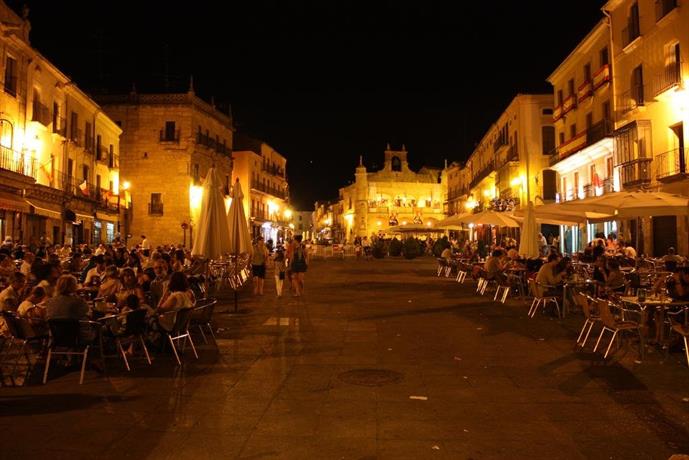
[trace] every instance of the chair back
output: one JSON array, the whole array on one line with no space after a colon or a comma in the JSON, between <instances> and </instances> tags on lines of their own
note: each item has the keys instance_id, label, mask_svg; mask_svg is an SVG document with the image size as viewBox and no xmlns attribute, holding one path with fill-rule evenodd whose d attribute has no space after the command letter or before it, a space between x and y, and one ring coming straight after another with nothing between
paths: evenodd
<instances>
[{"instance_id":1,"label":"chair back","mask_svg":"<svg viewBox=\"0 0 689 460\"><path fill-rule=\"evenodd\" d=\"M597 307L603 324L608 327L613 329L617 329L617 323L611 310L611 307L608 301L599 298L596 302Z\"/></svg>"},{"instance_id":2,"label":"chair back","mask_svg":"<svg viewBox=\"0 0 689 460\"><path fill-rule=\"evenodd\" d=\"M201 299L197 301L197 307L193 309L192 320L200 322L207 323L211 321L212 315L215 307L217 303L216 299L210 298L212 299Z\"/></svg>"},{"instance_id":3,"label":"chair back","mask_svg":"<svg viewBox=\"0 0 689 460\"><path fill-rule=\"evenodd\" d=\"M47 321L51 333L52 345L59 347L75 348L79 346L80 330L80 322L76 319L51 319Z\"/></svg>"},{"instance_id":4,"label":"chair back","mask_svg":"<svg viewBox=\"0 0 689 460\"><path fill-rule=\"evenodd\" d=\"M176 311L175 323L171 332L174 335L179 335L187 332L191 318L194 308L185 308L180 310Z\"/></svg>"},{"instance_id":5,"label":"chair back","mask_svg":"<svg viewBox=\"0 0 689 460\"><path fill-rule=\"evenodd\" d=\"M544 288L538 283L537 283L535 279L530 278L528 281L530 291L534 297L543 297L544 293Z\"/></svg>"},{"instance_id":6,"label":"chair back","mask_svg":"<svg viewBox=\"0 0 689 460\"><path fill-rule=\"evenodd\" d=\"M21 332L18 323L18 318L14 313L7 311L0 312L8 330L9 330L10 335L18 339L23 340L21 336Z\"/></svg>"},{"instance_id":7,"label":"chair back","mask_svg":"<svg viewBox=\"0 0 689 460\"><path fill-rule=\"evenodd\" d=\"M140 335L145 333L147 328L146 317L147 310L141 308L130 312L126 316L126 323L125 330L123 334L127 336Z\"/></svg>"}]
</instances>

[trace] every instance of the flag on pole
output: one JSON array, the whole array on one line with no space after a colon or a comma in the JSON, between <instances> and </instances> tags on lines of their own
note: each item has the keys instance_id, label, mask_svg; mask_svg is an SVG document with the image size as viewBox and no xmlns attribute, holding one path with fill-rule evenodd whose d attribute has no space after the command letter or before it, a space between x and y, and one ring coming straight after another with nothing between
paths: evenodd
<instances>
[{"instance_id":1,"label":"flag on pole","mask_svg":"<svg viewBox=\"0 0 689 460\"><path fill-rule=\"evenodd\" d=\"M86 180L84 180L82 184L79 185L79 188L81 191L85 196L89 196L88 184Z\"/></svg>"}]
</instances>

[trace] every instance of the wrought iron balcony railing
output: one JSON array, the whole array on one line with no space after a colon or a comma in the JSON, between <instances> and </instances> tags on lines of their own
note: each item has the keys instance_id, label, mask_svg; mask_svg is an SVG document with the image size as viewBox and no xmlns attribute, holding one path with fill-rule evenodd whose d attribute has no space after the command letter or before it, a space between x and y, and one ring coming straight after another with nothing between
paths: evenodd
<instances>
[{"instance_id":1,"label":"wrought iron balcony railing","mask_svg":"<svg viewBox=\"0 0 689 460\"><path fill-rule=\"evenodd\" d=\"M684 176L687 172L687 149L679 150L681 149L677 148L658 155L655 158L657 172L656 177L660 181L673 179L679 176Z\"/></svg>"}]
</instances>

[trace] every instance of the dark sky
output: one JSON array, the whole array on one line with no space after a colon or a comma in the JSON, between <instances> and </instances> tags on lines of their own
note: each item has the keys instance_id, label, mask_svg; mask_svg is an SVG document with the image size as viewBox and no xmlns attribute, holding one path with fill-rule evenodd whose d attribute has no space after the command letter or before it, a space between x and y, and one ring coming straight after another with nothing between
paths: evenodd
<instances>
[{"instance_id":1,"label":"dark sky","mask_svg":"<svg viewBox=\"0 0 689 460\"><path fill-rule=\"evenodd\" d=\"M187 90L189 74L194 74L196 93L208 100L213 95L218 106L231 104L237 128L265 140L288 158L288 172L293 202L299 209L311 209L315 200L337 197L337 189L351 181L359 155L364 155L366 166L380 166L386 142L407 146L412 167L441 166L444 160L463 160L517 92L550 92L545 79L601 17L602 0L551 1L437 1L247 0L241 3L196 0L178 7L177 2L148 0L111 2L31 0L32 44L86 90L128 91L134 81L139 91ZM6 1L18 11L22 0Z\"/></svg>"}]
</instances>

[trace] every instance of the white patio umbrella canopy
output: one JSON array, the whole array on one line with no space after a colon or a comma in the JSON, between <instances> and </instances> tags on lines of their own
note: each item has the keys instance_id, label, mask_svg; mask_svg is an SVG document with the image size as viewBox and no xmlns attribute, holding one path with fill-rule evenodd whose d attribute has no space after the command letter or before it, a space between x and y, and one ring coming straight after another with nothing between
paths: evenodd
<instances>
[{"instance_id":1,"label":"white patio umbrella canopy","mask_svg":"<svg viewBox=\"0 0 689 460\"><path fill-rule=\"evenodd\" d=\"M390 233L443 233L445 229L421 224L409 224L405 225L401 225L389 227L386 231Z\"/></svg>"},{"instance_id":2,"label":"white patio umbrella canopy","mask_svg":"<svg viewBox=\"0 0 689 460\"><path fill-rule=\"evenodd\" d=\"M560 203L564 209L575 209L614 215L615 218L632 218L665 215L685 216L689 215L689 198L663 192L615 192L582 200Z\"/></svg>"},{"instance_id":3,"label":"white patio umbrella canopy","mask_svg":"<svg viewBox=\"0 0 689 460\"><path fill-rule=\"evenodd\" d=\"M539 256L539 251L537 237L538 230L533 203L529 201L524 213L524 219L522 225L520 246L519 247L519 254L528 258L535 258Z\"/></svg>"},{"instance_id":4,"label":"white patio umbrella canopy","mask_svg":"<svg viewBox=\"0 0 689 460\"><path fill-rule=\"evenodd\" d=\"M484 211L479 213L462 216L457 219L460 222L468 224L471 223L477 225L481 224L486 225L490 225L506 227L519 228L519 223L507 213L491 211Z\"/></svg>"},{"instance_id":5,"label":"white patio umbrella canopy","mask_svg":"<svg viewBox=\"0 0 689 460\"><path fill-rule=\"evenodd\" d=\"M199 221L192 249L192 255L199 256L209 259L215 259L230 252L230 234L226 219L224 197L222 191L222 185L215 168L210 168L204 181L203 188L202 203Z\"/></svg>"},{"instance_id":6,"label":"white patio umbrella canopy","mask_svg":"<svg viewBox=\"0 0 689 460\"><path fill-rule=\"evenodd\" d=\"M229 253L235 255L252 252L252 244L246 217L244 212L243 199L243 195L238 178L233 187L231 195L232 201L227 216L226 223L229 229Z\"/></svg>"}]
</instances>

